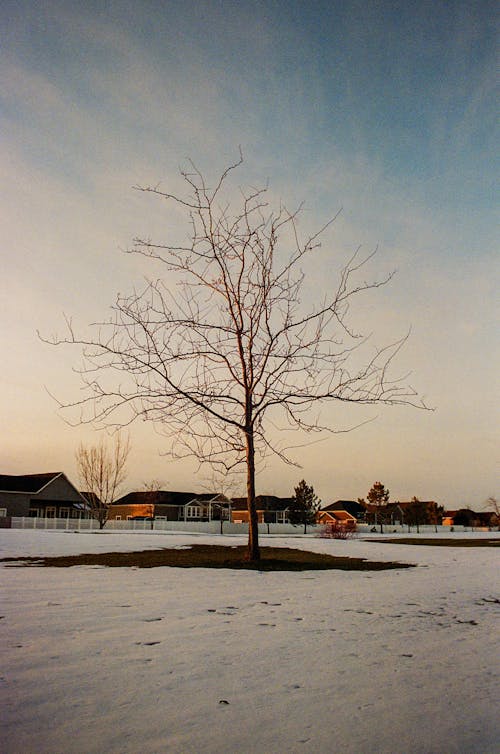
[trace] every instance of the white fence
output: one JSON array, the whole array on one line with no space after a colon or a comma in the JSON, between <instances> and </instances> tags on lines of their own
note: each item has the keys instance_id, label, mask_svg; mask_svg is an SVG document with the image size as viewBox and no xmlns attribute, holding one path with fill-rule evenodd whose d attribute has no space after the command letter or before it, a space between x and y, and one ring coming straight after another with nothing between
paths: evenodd
<instances>
[{"instance_id":1,"label":"white fence","mask_svg":"<svg viewBox=\"0 0 500 754\"><path fill-rule=\"evenodd\" d=\"M160 519L152 522L148 520L111 520L107 522L104 531L174 532L238 535L246 535L248 531L248 524L244 523L238 524L225 521L212 521L208 522L194 521L169 521ZM77 531L99 531L99 525L95 519L48 518L37 517L11 517L10 522L10 528ZM301 536L304 532L302 525L280 524L259 524L259 533L264 534ZM486 527L478 527L419 525L420 534L440 533L485 532L491 531ZM358 524L357 529L358 534L380 534L380 527L366 524ZM400 525L384 525L384 534L399 533L408 533L408 527ZM318 535L324 526L313 526L307 525L307 535ZM411 534L416 534L416 527L411 527Z\"/></svg>"},{"instance_id":2,"label":"white fence","mask_svg":"<svg viewBox=\"0 0 500 754\"><path fill-rule=\"evenodd\" d=\"M244 523L239 524L223 521L214 520L209 522L195 521L169 521L160 519L152 522L148 520L111 520L107 522L104 531L174 532L245 535L248 533L248 524ZM77 531L99 531L99 524L96 519L49 518L35 517L11 517L11 528ZM259 533L266 534L298 535L303 533L303 526L294 526L290 524L274 524L259 524ZM307 534L317 533L324 527L307 525Z\"/></svg>"}]
</instances>

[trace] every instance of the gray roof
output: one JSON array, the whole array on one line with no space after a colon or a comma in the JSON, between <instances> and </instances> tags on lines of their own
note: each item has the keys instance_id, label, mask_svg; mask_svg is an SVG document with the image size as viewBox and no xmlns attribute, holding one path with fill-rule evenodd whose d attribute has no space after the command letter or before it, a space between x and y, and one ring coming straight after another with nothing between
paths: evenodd
<instances>
[{"instance_id":1,"label":"gray roof","mask_svg":"<svg viewBox=\"0 0 500 754\"><path fill-rule=\"evenodd\" d=\"M0 491L6 492L37 493L49 483L62 474L62 472L51 472L47 473L22 475L0 475Z\"/></svg>"},{"instance_id":2,"label":"gray roof","mask_svg":"<svg viewBox=\"0 0 500 754\"><path fill-rule=\"evenodd\" d=\"M114 501L112 505L151 504L173 506L183 506L194 500L207 501L215 497L217 493L206 493L198 494L194 492L181 492L165 490L151 491L146 491L142 490L129 493Z\"/></svg>"}]
</instances>

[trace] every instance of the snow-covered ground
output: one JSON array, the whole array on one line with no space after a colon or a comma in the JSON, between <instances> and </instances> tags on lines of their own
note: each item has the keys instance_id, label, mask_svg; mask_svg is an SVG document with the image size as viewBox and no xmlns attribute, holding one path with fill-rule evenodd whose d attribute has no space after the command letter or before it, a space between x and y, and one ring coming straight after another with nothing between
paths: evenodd
<instances>
[{"instance_id":1,"label":"snow-covered ground","mask_svg":"<svg viewBox=\"0 0 500 754\"><path fill-rule=\"evenodd\" d=\"M499 550L494 548L416 547L359 540L343 542L313 538L272 538L272 544L384 560L418 563L418 568L377 572L340 571L271 573L202 569L77 567L66 569L0 567L1 604L0 635L0 746L4 754L282 754L437 754L498 752L498 632ZM0 530L0 557L126 550L188 545L194 541L238 544L243 539L148 533L88 533Z\"/></svg>"}]
</instances>

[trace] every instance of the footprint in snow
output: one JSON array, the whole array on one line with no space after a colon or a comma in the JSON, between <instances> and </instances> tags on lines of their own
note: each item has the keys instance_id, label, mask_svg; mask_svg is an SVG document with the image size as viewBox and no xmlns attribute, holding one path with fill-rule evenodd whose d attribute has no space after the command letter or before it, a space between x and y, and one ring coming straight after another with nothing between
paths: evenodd
<instances>
[{"instance_id":1,"label":"footprint in snow","mask_svg":"<svg viewBox=\"0 0 500 754\"><path fill-rule=\"evenodd\" d=\"M161 643L160 641L152 641L148 642L136 642L134 643L138 646L153 646L157 645Z\"/></svg>"}]
</instances>

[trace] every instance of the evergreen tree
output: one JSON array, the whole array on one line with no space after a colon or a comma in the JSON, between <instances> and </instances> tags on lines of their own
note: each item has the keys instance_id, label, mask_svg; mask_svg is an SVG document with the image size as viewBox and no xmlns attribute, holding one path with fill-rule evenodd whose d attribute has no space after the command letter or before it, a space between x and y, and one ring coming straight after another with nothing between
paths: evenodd
<instances>
[{"instance_id":1,"label":"evergreen tree","mask_svg":"<svg viewBox=\"0 0 500 754\"><path fill-rule=\"evenodd\" d=\"M367 495L367 502L376 508L375 515L375 523L380 523L380 532L383 533L383 526L385 510L387 504L389 500L389 495L390 493L380 481L374 483ZM358 501L364 503L364 501L360 500Z\"/></svg>"},{"instance_id":2,"label":"evergreen tree","mask_svg":"<svg viewBox=\"0 0 500 754\"><path fill-rule=\"evenodd\" d=\"M296 488L295 486L293 501L289 508L288 515L289 521L294 525L304 525L304 533L306 533L308 524L312 525L316 523L316 513L321 502L315 493L313 486L308 486L305 480L301 480Z\"/></svg>"}]
</instances>

